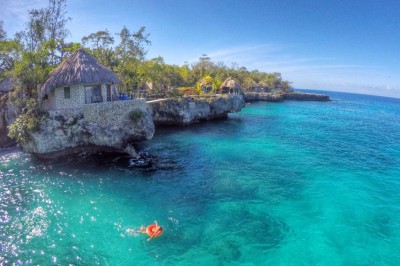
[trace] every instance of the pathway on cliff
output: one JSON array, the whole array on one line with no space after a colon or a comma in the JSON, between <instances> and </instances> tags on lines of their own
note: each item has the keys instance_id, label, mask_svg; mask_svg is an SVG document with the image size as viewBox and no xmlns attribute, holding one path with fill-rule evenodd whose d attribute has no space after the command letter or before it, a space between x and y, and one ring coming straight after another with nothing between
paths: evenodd
<instances>
[{"instance_id":1,"label":"pathway on cliff","mask_svg":"<svg viewBox=\"0 0 400 266\"><path fill-rule=\"evenodd\" d=\"M147 103L152 103L164 101L169 99L165 98L162 98L164 99L151 100L146 102Z\"/></svg>"}]
</instances>

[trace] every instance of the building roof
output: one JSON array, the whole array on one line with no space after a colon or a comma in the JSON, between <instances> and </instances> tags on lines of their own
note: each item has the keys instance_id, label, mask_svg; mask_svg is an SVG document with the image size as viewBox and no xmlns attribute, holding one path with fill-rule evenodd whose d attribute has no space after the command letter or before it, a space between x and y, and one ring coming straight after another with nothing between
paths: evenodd
<instances>
[{"instance_id":1,"label":"building roof","mask_svg":"<svg viewBox=\"0 0 400 266\"><path fill-rule=\"evenodd\" d=\"M224 88L236 89L241 90L241 87L239 83L234 80L230 77L228 77L221 85L220 87L221 89Z\"/></svg>"},{"instance_id":2,"label":"building roof","mask_svg":"<svg viewBox=\"0 0 400 266\"><path fill-rule=\"evenodd\" d=\"M48 94L52 90L59 87L79 85L110 84L117 84L121 82L116 75L109 69L97 61L94 57L89 54L82 48L80 48L67 58L55 69L50 73L46 81L41 88L42 94Z\"/></svg>"}]
</instances>

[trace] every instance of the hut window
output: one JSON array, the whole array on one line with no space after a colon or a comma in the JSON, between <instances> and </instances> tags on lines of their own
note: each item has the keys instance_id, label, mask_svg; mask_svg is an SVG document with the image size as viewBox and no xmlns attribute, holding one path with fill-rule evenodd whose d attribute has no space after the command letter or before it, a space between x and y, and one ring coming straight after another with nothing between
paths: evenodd
<instances>
[{"instance_id":1,"label":"hut window","mask_svg":"<svg viewBox=\"0 0 400 266\"><path fill-rule=\"evenodd\" d=\"M64 87L64 97L65 99L69 99L70 97L70 87Z\"/></svg>"}]
</instances>

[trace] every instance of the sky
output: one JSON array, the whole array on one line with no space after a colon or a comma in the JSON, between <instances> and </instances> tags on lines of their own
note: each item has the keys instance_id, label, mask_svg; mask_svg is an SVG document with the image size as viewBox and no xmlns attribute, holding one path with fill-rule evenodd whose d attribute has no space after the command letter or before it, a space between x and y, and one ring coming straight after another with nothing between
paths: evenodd
<instances>
[{"instance_id":1,"label":"sky","mask_svg":"<svg viewBox=\"0 0 400 266\"><path fill-rule=\"evenodd\" d=\"M400 0L394 0L211 0L67 0L67 13L72 19L67 26L71 34L68 41L80 42L82 37L98 31L107 29L112 33L118 33L124 25L133 32L144 25L152 43L148 48L147 58L162 56L167 63L181 65L185 62L194 63L202 54L206 54L214 61L222 61L230 67L233 62L250 70L282 73L283 78L292 82L295 88L338 91L386 96L400 98ZM0 0L0 18L9 37L23 29L27 19L28 9L47 7L49 0Z\"/></svg>"}]
</instances>

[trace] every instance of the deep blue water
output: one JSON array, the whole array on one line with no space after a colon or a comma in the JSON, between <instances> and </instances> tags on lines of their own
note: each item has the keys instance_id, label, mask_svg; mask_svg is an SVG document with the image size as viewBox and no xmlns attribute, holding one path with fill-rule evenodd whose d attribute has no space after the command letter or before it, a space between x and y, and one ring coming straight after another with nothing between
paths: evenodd
<instances>
[{"instance_id":1,"label":"deep blue water","mask_svg":"<svg viewBox=\"0 0 400 266\"><path fill-rule=\"evenodd\" d=\"M330 102L308 102L260 103L248 105L239 113L230 115L228 120L209 122L187 127L159 129L152 141L142 144L141 148L158 157L158 169L154 172L128 168L127 158L103 156L66 158L45 163L17 150L3 151L0 155L0 264L79 265L400 265L400 99L395 99L342 93L326 92L334 100ZM147 236L134 234L129 231L151 223L156 219L165 231L161 237L147 241Z\"/></svg>"}]
</instances>

